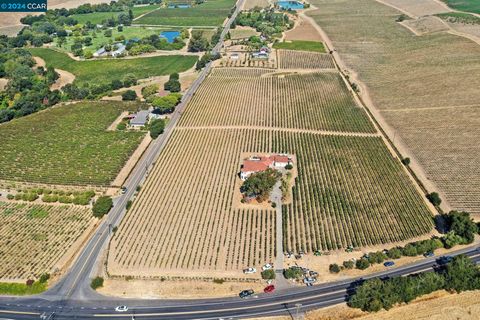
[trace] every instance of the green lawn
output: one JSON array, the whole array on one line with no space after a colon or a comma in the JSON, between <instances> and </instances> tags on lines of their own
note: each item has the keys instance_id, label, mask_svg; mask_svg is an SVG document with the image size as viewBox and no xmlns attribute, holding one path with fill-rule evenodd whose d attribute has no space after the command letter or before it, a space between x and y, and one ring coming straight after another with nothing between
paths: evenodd
<instances>
[{"instance_id":1,"label":"green lawn","mask_svg":"<svg viewBox=\"0 0 480 320\"><path fill-rule=\"evenodd\" d=\"M478 0L442 0L446 3L452 8L456 10L469 12L478 13L480 14L480 1Z\"/></svg>"},{"instance_id":2,"label":"green lawn","mask_svg":"<svg viewBox=\"0 0 480 320\"><path fill-rule=\"evenodd\" d=\"M211 0L200 5L197 5L190 8L163 8L150 13L137 20L134 21L135 24L158 25L179 26L216 26L221 25L230 12L235 3L233 0Z\"/></svg>"},{"instance_id":3,"label":"green lawn","mask_svg":"<svg viewBox=\"0 0 480 320\"><path fill-rule=\"evenodd\" d=\"M111 42L115 42L115 38L123 35L127 41L128 40L134 38L139 38L139 39L155 34L160 34L161 31L170 30L165 28L149 27L124 27L122 32L119 32L115 27L112 31L112 37L106 37L102 31L95 33L92 31L86 36L80 38L91 37L92 39L92 45L85 47L94 52L105 45ZM74 41L75 37L66 37L67 41L62 47L58 47L57 43L55 42L56 47L63 51L71 51L70 49ZM58 39L54 40L58 42Z\"/></svg>"},{"instance_id":4,"label":"green lawn","mask_svg":"<svg viewBox=\"0 0 480 320\"><path fill-rule=\"evenodd\" d=\"M285 42L278 42L273 45L273 48L278 49L298 50L303 51L310 51L314 52L325 53L325 48L322 42L294 40L295 41Z\"/></svg>"},{"instance_id":5,"label":"green lawn","mask_svg":"<svg viewBox=\"0 0 480 320\"><path fill-rule=\"evenodd\" d=\"M141 79L150 77L182 72L188 70L197 62L197 56L185 56L177 55L130 59L111 59L99 60L77 61L72 59L64 53L58 52L54 50L45 48L32 48L28 50L33 54L45 60L47 65L73 73L76 77L75 82L79 84L92 83L106 83L116 79L120 80L127 74L134 74L137 79Z\"/></svg>"},{"instance_id":6,"label":"green lawn","mask_svg":"<svg viewBox=\"0 0 480 320\"><path fill-rule=\"evenodd\" d=\"M125 110L134 111L140 106L136 103L108 102L83 102L77 104L55 107L5 123L0 126L0 135L2 139L2 151L0 155L0 166L5 169L0 171L0 179L41 183L76 185L108 185L116 176L145 135L143 132L106 131L109 125ZM46 214L42 211L31 211L29 217L40 217Z\"/></svg>"},{"instance_id":7,"label":"green lawn","mask_svg":"<svg viewBox=\"0 0 480 320\"><path fill-rule=\"evenodd\" d=\"M29 286L25 284L21 283L10 283L0 282L0 295L29 295L38 294L44 292L47 288L47 283L41 283L37 281L33 285Z\"/></svg>"},{"instance_id":8,"label":"green lawn","mask_svg":"<svg viewBox=\"0 0 480 320\"><path fill-rule=\"evenodd\" d=\"M110 18L116 18L123 12L95 12L93 13L72 15L72 17L76 19L78 23L83 24L89 21L94 24L101 24L103 20ZM156 9L159 8L159 5L149 5L147 6L134 7L132 10L135 18L141 15Z\"/></svg>"}]
</instances>

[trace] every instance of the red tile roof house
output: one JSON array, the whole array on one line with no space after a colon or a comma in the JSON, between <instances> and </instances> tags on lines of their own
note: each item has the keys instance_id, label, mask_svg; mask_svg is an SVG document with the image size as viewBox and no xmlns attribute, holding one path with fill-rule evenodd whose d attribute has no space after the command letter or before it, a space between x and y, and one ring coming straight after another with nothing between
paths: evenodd
<instances>
[{"instance_id":1,"label":"red tile roof house","mask_svg":"<svg viewBox=\"0 0 480 320\"><path fill-rule=\"evenodd\" d=\"M249 158L244 160L240 173L240 178L245 181L251 174L261 172L266 170L269 168L284 168L293 161L286 155L273 155L268 157L262 156L253 156Z\"/></svg>"}]
</instances>

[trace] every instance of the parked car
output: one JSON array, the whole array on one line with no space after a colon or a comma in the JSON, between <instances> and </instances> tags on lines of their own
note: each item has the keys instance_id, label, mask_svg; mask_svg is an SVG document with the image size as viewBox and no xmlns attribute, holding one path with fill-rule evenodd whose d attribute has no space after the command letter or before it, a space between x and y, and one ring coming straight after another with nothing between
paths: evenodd
<instances>
[{"instance_id":1,"label":"parked car","mask_svg":"<svg viewBox=\"0 0 480 320\"><path fill-rule=\"evenodd\" d=\"M384 263L384 266L387 267L391 267L395 265L396 264L392 261L388 261Z\"/></svg>"},{"instance_id":2,"label":"parked car","mask_svg":"<svg viewBox=\"0 0 480 320\"><path fill-rule=\"evenodd\" d=\"M424 255L424 257L429 258L429 257L433 257L434 255L434 253L430 251L431 252L426 252Z\"/></svg>"},{"instance_id":3,"label":"parked car","mask_svg":"<svg viewBox=\"0 0 480 320\"><path fill-rule=\"evenodd\" d=\"M257 272L257 270L255 268L251 267L244 269L243 272L245 274L252 274Z\"/></svg>"},{"instance_id":4,"label":"parked car","mask_svg":"<svg viewBox=\"0 0 480 320\"><path fill-rule=\"evenodd\" d=\"M128 311L128 307L124 305L122 306L117 306L115 309L116 312L124 312Z\"/></svg>"},{"instance_id":5,"label":"parked car","mask_svg":"<svg viewBox=\"0 0 480 320\"><path fill-rule=\"evenodd\" d=\"M273 265L269 263L267 264L266 264L262 267L262 271L273 269Z\"/></svg>"},{"instance_id":6,"label":"parked car","mask_svg":"<svg viewBox=\"0 0 480 320\"><path fill-rule=\"evenodd\" d=\"M244 290L239 293L239 297L242 298L246 298L254 294L254 291L251 289L247 289L249 290Z\"/></svg>"},{"instance_id":7,"label":"parked car","mask_svg":"<svg viewBox=\"0 0 480 320\"><path fill-rule=\"evenodd\" d=\"M305 277L303 280L304 285L305 284L309 284L310 283L312 284L317 281L315 280L317 279L309 277Z\"/></svg>"},{"instance_id":8,"label":"parked car","mask_svg":"<svg viewBox=\"0 0 480 320\"><path fill-rule=\"evenodd\" d=\"M121 194L125 194L127 192L127 188L126 187L122 187L121 190Z\"/></svg>"},{"instance_id":9,"label":"parked car","mask_svg":"<svg viewBox=\"0 0 480 320\"><path fill-rule=\"evenodd\" d=\"M268 286L264 288L264 292L267 293L271 293L275 291L275 286L273 285L268 285Z\"/></svg>"},{"instance_id":10,"label":"parked car","mask_svg":"<svg viewBox=\"0 0 480 320\"><path fill-rule=\"evenodd\" d=\"M312 271L312 269L309 273L310 277L313 277L314 278L318 276L318 272Z\"/></svg>"}]
</instances>

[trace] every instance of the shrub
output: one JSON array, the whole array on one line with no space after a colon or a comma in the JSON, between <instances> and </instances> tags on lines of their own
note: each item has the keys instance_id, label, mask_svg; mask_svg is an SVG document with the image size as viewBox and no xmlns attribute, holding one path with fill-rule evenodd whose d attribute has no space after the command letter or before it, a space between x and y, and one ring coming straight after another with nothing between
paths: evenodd
<instances>
[{"instance_id":1,"label":"shrub","mask_svg":"<svg viewBox=\"0 0 480 320\"><path fill-rule=\"evenodd\" d=\"M222 284L226 281L224 279L216 278L212 281L216 284Z\"/></svg>"},{"instance_id":2,"label":"shrub","mask_svg":"<svg viewBox=\"0 0 480 320\"><path fill-rule=\"evenodd\" d=\"M132 200L128 200L126 206L126 210L129 210L131 207L133 203L133 201Z\"/></svg>"},{"instance_id":3,"label":"shrub","mask_svg":"<svg viewBox=\"0 0 480 320\"><path fill-rule=\"evenodd\" d=\"M474 221L470 218L470 214L466 212L452 211L447 215L447 221L449 225L449 229L455 232L458 236L462 237L465 241L465 243L469 243L473 242L475 234L478 233L478 228Z\"/></svg>"},{"instance_id":4,"label":"shrub","mask_svg":"<svg viewBox=\"0 0 480 320\"><path fill-rule=\"evenodd\" d=\"M353 269L354 265L354 262L351 260L347 260L343 262L343 267L347 269Z\"/></svg>"},{"instance_id":5,"label":"shrub","mask_svg":"<svg viewBox=\"0 0 480 320\"><path fill-rule=\"evenodd\" d=\"M298 268L290 268L284 270L284 277L287 279L298 279L302 277L303 276L303 272L302 269Z\"/></svg>"},{"instance_id":6,"label":"shrub","mask_svg":"<svg viewBox=\"0 0 480 320\"><path fill-rule=\"evenodd\" d=\"M364 270L368 268L370 265L370 264L369 260L365 258L362 258L356 261L356 268L360 270Z\"/></svg>"},{"instance_id":7,"label":"shrub","mask_svg":"<svg viewBox=\"0 0 480 320\"><path fill-rule=\"evenodd\" d=\"M367 258L370 264L376 264L383 263L384 260L387 259L387 255L380 251L376 252L374 252L369 254L368 258Z\"/></svg>"},{"instance_id":8,"label":"shrub","mask_svg":"<svg viewBox=\"0 0 480 320\"><path fill-rule=\"evenodd\" d=\"M329 271L332 273L339 273L341 270L340 266L338 264L334 263L335 264L330 264L329 267Z\"/></svg>"},{"instance_id":9,"label":"shrub","mask_svg":"<svg viewBox=\"0 0 480 320\"><path fill-rule=\"evenodd\" d=\"M285 169L289 170L293 169L293 166L291 164L287 164L285 167Z\"/></svg>"},{"instance_id":10,"label":"shrub","mask_svg":"<svg viewBox=\"0 0 480 320\"><path fill-rule=\"evenodd\" d=\"M7 197L8 200L12 200L16 197L14 195L10 194L8 194Z\"/></svg>"},{"instance_id":11,"label":"shrub","mask_svg":"<svg viewBox=\"0 0 480 320\"><path fill-rule=\"evenodd\" d=\"M277 206L278 205L274 202L272 202L271 205L272 208L276 208Z\"/></svg>"},{"instance_id":12,"label":"shrub","mask_svg":"<svg viewBox=\"0 0 480 320\"><path fill-rule=\"evenodd\" d=\"M113 206L113 202L111 197L107 196L102 196L97 199L97 200L92 207L93 215L98 218L102 218L105 214L107 214L112 207Z\"/></svg>"},{"instance_id":13,"label":"shrub","mask_svg":"<svg viewBox=\"0 0 480 320\"><path fill-rule=\"evenodd\" d=\"M407 158L403 158L401 162L406 166L408 166L410 163L410 158L406 157Z\"/></svg>"},{"instance_id":14,"label":"shrub","mask_svg":"<svg viewBox=\"0 0 480 320\"><path fill-rule=\"evenodd\" d=\"M406 256L412 257L418 255L417 248L412 244L408 244L402 249L402 253L405 257Z\"/></svg>"},{"instance_id":15,"label":"shrub","mask_svg":"<svg viewBox=\"0 0 480 320\"><path fill-rule=\"evenodd\" d=\"M262 279L267 280L271 280L275 279L276 275L274 270L272 269L268 269L270 270L265 270L261 272Z\"/></svg>"},{"instance_id":16,"label":"shrub","mask_svg":"<svg viewBox=\"0 0 480 320\"><path fill-rule=\"evenodd\" d=\"M435 206L439 206L441 203L441 198L440 198L438 193L436 192L432 192L426 196L429 201Z\"/></svg>"},{"instance_id":17,"label":"shrub","mask_svg":"<svg viewBox=\"0 0 480 320\"><path fill-rule=\"evenodd\" d=\"M137 99L137 95L135 91L133 90L128 90L122 93L122 100L125 101L133 101Z\"/></svg>"},{"instance_id":18,"label":"shrub","mask_svg":"<svg viewBox=\"0 0 480 320\"><path fill-rule=\"evenodd\" d=\"M40 276L39 281L41 283L46 283L50 278L50 274L46 273L44 273Z\"/></svg>"},{"instance_id":19,"label":"shrub","mask_svg":"<svg viewBox=\"0 0 480 320\"><path fill-rule=\"evenodd\" d=\"M104 281L103 277L101 277L97 276L96 278L92 279L91 284L91 288L95 290L103 286Z\"/></svg>"},{"instance_id":20,"label":"shrub","mask_svg":"<svg viewBox=\"0 0 480 320\"><path fill-rule=\"evenodd\" d=\"M26 281L26 285L30 287L31 286L33 285L35 281L31 279L29 279Z\"/></svg>"},{"instance_id":21,"label":"shrub","mask_svg":"<svg viewBox=\"0 0 480 320\"><path fill-rule=\"evenodd\" d=\"M389 250L388 250L387 254L388 258L393 259L398 259L402 256L402 252L401 248L395 247L397 248L393 248Z\"/></svg>"}]
</instances>

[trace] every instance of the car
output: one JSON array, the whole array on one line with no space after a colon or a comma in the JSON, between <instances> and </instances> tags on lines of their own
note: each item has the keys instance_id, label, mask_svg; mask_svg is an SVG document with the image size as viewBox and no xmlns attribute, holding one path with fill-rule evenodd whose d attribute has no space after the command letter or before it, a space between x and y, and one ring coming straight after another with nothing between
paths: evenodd
<instances>
[{"instance_id":1,"label":"car","mask_svg":"<svg viewBox=\"0 0 480 320\"><path fill-rule=\"evenodd\" d=\"M310 277L314 278L318 276L318 272L312 271L312 270L309 272L310 276Z\"/></svg>"},{"instance_id":2,"label":"car","mask_svg":"<svg viewBox=\"0 0 480 320\"><path fill-rule=\"evenodd\" d=\"M315 280L317 279L309 277L305 277L303 280L304 285L305 284L310 284L308 283L312 284L317 281Z\"/></svg>"},{"instance_id":3,"label":"car","mask_svg":"<svg viewBox=\"0 0 480 320\"><path fill-rule=\"evenodd\" d=\"M444 265L452 261L453 259L453 257L449 256L443 256L438 259L437 258L437 263L440 265Z\"/></svg>"},{"instance_id":4,"label":"car","mask_svg":"<svg viewBox=\"0 0 480 320\"><path fill-rule=\"evenodd\" d=\"M433 257L434 255L434 253L430 251L431 252L426 252L424 255L424 257L429 258L429 257Z\"/></svg>"},{"instance_id":5,"label":"car","mask_svg":"<svg viewBox=\"0 0 480 320\"><path fill-rule=\"evenodd\" d=\"M247 289L249 290L244 290L239 293L239 297L242 298L246 298L254 294L254 291L251 289Z\"/></svg>"},{"instance_id":6,"label":"car","mask_svg":"<svg viewBox=\"0 0 480 320\"><path fill-rule=\"evenodd\" d=\"M267 265L266 263L263 267L262 265L262 271L273 269L273 265L269 263Z\"/></svg>"},{"instance_id":7,"label":"car","mask_svg":"<svg viewBox=\"0 0 480 320\"><path fill-rule=\"evenodd\" d=\"M121 190L121 194L125 194L127 192L127 188L126 187L122 187Z\"/></svg>"},{"instance_id":8,"label":"car","mask_svg":"<svg viewBox=\"0 0 480 320\"><path fill-rule=\"evenodd\" d=\"M268 285L268 286L264 288L264 293L271 293L275 291L275 286L273 285Z\"/></svg>"},{"instance_id":9,"label":"car","mask_svg":"<svg viewBox=\"0 0 480 320\"><path fill-rule=\"evenodd\" d=\"M256 269L252 267L249 267L243 270L244 275L245 274L252 274L257 272L257 270Z\"/></svg>"},{"instance_id":10,"label":"car","mask_svg":"<svg viewBox=\"0 0 480 320\"><path fill-rule=\"evenodd\" d=\"M392 261L388 261L384 263L384 266L387 267L391 267L395 265L396 264Z\"/></svg>"},{"instance_id":11,"label":"car","mask_svg":"<svg viewBox=\"0 0 480 320\"><path fill-rule=\"evenodd\" d=\"M128 307L124 305L122 306L117 306L115 309L116 312L124 312L128 311Z\"/></svg>"}]
</instances>

